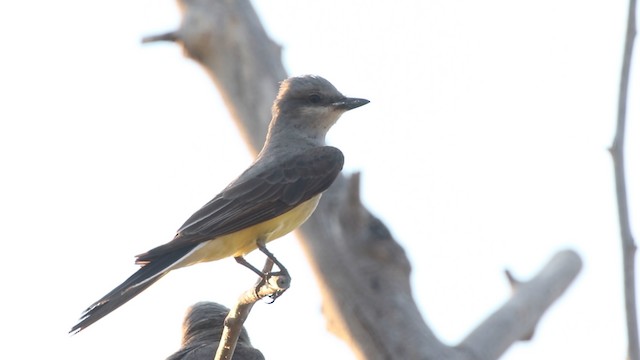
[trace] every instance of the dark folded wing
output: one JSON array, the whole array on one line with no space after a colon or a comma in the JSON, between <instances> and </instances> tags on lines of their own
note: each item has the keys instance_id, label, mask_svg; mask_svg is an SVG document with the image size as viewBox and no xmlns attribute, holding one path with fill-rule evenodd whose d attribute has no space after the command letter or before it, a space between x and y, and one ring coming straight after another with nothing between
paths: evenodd
<instances>
[{"instance_id":1,"label":"dark folded wing","mask_svg":"<svg viewBox=\"0 0 640 360\"><path fill-rule=\"evenodd\" d=\"M308 150L267 167L259 172L247 171L232 183L223 191L190 217L179 230L174 240L137 256L137 262L142 264L150 262L157 258L174 250L211 240L217 237L235 232L271 219L285 213L327 189L333 182L341 170L344 160L342 153L334 147L325 146Z\"/></svg>"}]
</instances>

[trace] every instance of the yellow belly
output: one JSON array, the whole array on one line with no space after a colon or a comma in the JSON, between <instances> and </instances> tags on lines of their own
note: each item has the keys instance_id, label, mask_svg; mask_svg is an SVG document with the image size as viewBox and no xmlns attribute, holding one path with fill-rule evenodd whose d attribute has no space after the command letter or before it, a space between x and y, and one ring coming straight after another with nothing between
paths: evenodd
<instances>
[{"instance_id":1,"label":"yellow belly","mask_svg":"<svg viewBox=\"0 0 640 360\"><path fill-rule=\"evenodd\" d=\"M306 221L316 208L321 195L317 195L284 214L270 220L255 225L236 232L213 239L198 246L189 254L175 265L173 268L177 268L192 265L196 263L218 260L224 258L242 256L256 249L257 248L256 239L263 238L267 242L274 240L290 232Z\"/></svg>"}]
</instances>

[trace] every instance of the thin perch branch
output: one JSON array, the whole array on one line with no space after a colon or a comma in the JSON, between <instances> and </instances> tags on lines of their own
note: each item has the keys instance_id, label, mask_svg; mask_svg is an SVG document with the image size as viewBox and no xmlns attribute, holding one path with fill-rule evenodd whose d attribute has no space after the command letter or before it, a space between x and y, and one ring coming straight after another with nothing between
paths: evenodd
<instances>
[{"instance_id":1,"label":"thin perch branch","mask_svg":"<svg viewBox=\"0 0 640 360\"><path fill-rule=\"evenodd\" d=\"M266 279L259 278L255 286L242 294L236 303L230 310L224 322L224 327L219 345L215 355L215 360L231 360L233 356L238 339L239 338L244 324L254 304L259 300L268 296L276 296L289 288L290 283L290 279L289 275L280 273L272 274L270 272L273 266L273 262L268 258L263 268L263 273L268 274Z\"/></svg>"},{"instance_id":2,"label":"thin perch branch","mask_svg":"<svg viewBox=\"0 0 640 360\"><path fill-rule=\"evenodd\" d=\"M624 150L626 119L626 109L631 63L636 32L636 0L630 0L624 53L620 79L616 133L610 151L613 159L615 176L616 191L623 258L623 270L628 343L628 360L640 360L640 350L636 301L635 259L636 245L630 228L624 159Z\"/></svg>"}]
</instances>

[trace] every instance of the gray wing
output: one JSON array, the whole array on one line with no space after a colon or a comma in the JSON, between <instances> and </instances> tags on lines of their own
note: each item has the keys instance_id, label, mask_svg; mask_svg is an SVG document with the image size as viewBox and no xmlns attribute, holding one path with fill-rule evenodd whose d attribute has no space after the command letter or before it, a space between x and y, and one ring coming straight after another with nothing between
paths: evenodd
<instances>
[{"instance_id":1,"label":"gray wing","mask_svg":"<svg viewBox=\"0 0 640 360\"><path fill-rule=\"evenodd\" d=\"M274 218L290 210L326 190L333 182L343 167L344 159L342 153L337 148L326 146L308 150L301 154L294 155L272 167L248 176L242 175L219 194L190 217L178 231L175 238L169 242L137 256L137 263L146 264L173 251L193 246Z\"/></svg>"}]
</instances>

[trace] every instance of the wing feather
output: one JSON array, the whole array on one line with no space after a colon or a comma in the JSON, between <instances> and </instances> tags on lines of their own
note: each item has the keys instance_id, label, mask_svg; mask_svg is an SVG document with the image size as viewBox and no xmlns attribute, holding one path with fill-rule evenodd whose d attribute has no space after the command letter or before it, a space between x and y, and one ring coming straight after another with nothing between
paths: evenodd
<instances>
[{"instance_id":1,"label":"wing feather","mask_svg":"<svg viewBox=\"0 0 640 360\"><path fill-rule=\"evenodd\" d=\"M333 182L343 167L344 159L342 153L337 148L326 146L307 150L302 153L293 155L258 172L245 172L224 190L190 217L178 231L176 236L172 241L137 256L137 263L148 263L161 256L178 249L214 239L266 221L283 214L327 189Z\"/></svg>"}]
</instances>

